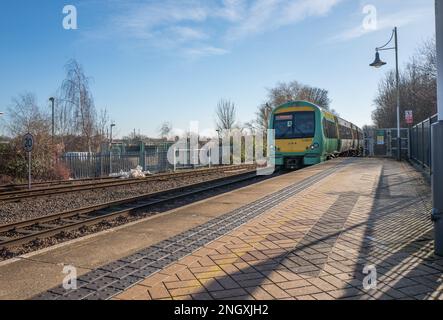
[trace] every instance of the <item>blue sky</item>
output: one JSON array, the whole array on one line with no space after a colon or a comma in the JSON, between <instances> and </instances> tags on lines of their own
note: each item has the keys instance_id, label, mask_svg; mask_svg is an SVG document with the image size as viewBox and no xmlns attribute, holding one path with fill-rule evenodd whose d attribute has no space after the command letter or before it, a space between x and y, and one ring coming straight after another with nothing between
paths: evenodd
<instances>
[{"instance_id":1,"label":"blue sky","mask_svg":"<svg viewBox=\"0 0 443 320\"><path fill-rule=\"evenodd\" d=\"M191 121L199 121L201 129L214 127L214 110L219 98L230 99L236 103L238 110L238 120L242 122L251 121L258 105L265 101L267 89L282 81L294 80L329 90L333 108L344 118L361 126L371 123L371 113L378 82L388 69L373 70L367 65L374 60L374 48L383 44L389 39L393 26L399 26L400 56L401 64L405 63L421 43L435 34L434 0L201 0L166 0L160 1L124 0L63 0L0 0L0 112L5 110L14 96L25 91L36 93L41 105L46 106L48 97L54 94L64 78L64 65L71 58L77 59L92 79L91 85L97 109L106 107L117 126L117 132L121 137L134 129L155 137L162 121L169 121L177 128L186 129ZM73 5L77 8L78 30L64 30L62 23L64 17L62 10L65 5ZM362 9L367 5L373 5L377 10L377 30L366 30L361 27L365 16ZM394 61L393 52L384 52L382 57L392 68ZM0 124L0 133L5 124Z\"/></svg>"}]
</instances>

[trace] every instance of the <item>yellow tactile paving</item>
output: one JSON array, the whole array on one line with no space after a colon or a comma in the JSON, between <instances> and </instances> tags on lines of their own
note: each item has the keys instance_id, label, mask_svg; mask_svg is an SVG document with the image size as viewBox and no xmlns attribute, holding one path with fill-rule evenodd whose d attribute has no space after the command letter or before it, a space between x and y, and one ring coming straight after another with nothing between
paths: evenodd
<instances>
[{"instance_id":1,"label":"yellow tactile paving","mask_svg":"<svg viewBox=\"0 0 443 320\"><path fill-rule=\"evenodd\" d=\"M429 188L420 184L409 166L388 160L361 159L328 177L226 235L153 275L115 298L120 299L284 299L323 300L348 298L353 299L442 299L443 262L432 254L431 225L428 220ZM364 267L376 267L377 283L376 288L364 288L365 278Z\"/></svg>"}]
</instances>

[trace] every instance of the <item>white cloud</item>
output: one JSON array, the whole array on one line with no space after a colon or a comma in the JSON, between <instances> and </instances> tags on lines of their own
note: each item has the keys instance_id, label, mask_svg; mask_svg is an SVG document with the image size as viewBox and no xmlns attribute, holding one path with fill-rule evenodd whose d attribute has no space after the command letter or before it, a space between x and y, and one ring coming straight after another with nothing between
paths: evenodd
<instances>
[{"instance_id":1,"label":"white cloud","mask_svg":"<svg viewBox=\"0 0 443 320\"><path fill-rule=\"evenodd\" d=\"M86 37L99 39L105 37L112 39L118 38L122 44L126 41L134 41L137 46L154 47L168 49L178 49L174 52L183 52L192 56L204 56L225 54L230 51L222 47L230 44L225 40L239 40L246 37L256 35L285 26L293 24L312 16L320 16L328 14L332 8L343 0L168 0L147 2L129 1L113 8L114 13L109 22L103 30L92 32Z\"/></svg>"},{"instance_id":2,"label":"white cloud","mask_svg":"<svg viewBox=\"0 0 443 320\"><path fill-rule=\"evenodd\" d=\"M181 42L184 42L196 40L200 40L207 39L209 36L204 32L200 30L193 28L189 27L177 26L169 29L169 30L172 34L176 35L178 39L177 40Z\"/></svg>"},{"instance_id":3,"label":"white cloud","mask_svg":"<svg viewBox=\"0 0 443 320\"><path fill-rule=\"evenodd\" d=\"M223 0L223 4L221 8L220 8L215 11L215 15L219 17L233 22L238 21L242 19L245 13L247 2L246 0Z\"/></svg>"},{"instance_id":4,"label":"white cloud","mask_svg":"<svg viewBox=\"0 0 443 320\"><path fill-rule=\"evenodd\" d=\"M201 47L186 49L185 52L188 56L195 58L196 57L200 57L216 55L223 55L229 53L229 51L225 49L209 46L205 46L207 47Z\"/></svg>"},{"instance_id":5,"label":"white cloud","mask_svg":"<svg viewBox=\"0 0 443 320\"><path fill-rule=\"evenodd\" d=\"M337 35L334 36L329 39L330 42L341 42L348 41L359 38L367 34L393 28L396 26L401 27L417 22L423 19L427 19L431 15L433 14L433 10L425 9L411 9L391 14L383 16L379 13L377 25L377 29L365 29L362 23L359 25L343 31Z\"/></svg>"},{"instance_id":6,"label":"white cloud","mask_svg":"<svg viewBox=\"0 0 443 320\"><path fill-rule=\"evenodd\" d=\"M248 10L246 19L237 25L232 27L228 33L228 38L232 39L236 39L260 33L297 23L311 16L320 16L328 14L334 6L335 6L343 0L294 0L290 1L284 0L257 0Z\"/></svg>"}]
</instances>

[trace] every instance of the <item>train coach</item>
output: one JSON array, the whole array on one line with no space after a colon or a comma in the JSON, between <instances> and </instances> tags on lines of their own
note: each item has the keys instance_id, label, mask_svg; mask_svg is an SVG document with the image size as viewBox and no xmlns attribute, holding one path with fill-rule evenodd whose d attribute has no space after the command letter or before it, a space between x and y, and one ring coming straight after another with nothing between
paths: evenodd
<instances>
[{"instance_id":1,"label":"train coach","mask_svg":"<svg viewBox=\"0 0 443 320\"><path fill-rule=\"evenodd\" d=\"M350 156L358 156L362 154L363 148L363 131L352 123L340 118L326 110L314 104L304 101L292 101L278 107L272 112L270 119L270 129L275 129L275 146L270 146L274 149L275 155L275 166L290 169L297 169L302 167L316 164L341 155Z\"/></svg>"}]
</instances>

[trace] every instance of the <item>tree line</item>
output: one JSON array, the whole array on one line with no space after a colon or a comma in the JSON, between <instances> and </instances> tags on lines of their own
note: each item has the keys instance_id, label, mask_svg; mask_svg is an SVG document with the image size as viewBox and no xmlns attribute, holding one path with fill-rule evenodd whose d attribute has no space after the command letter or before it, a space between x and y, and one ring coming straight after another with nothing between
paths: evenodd
<instances>
[{"instance_id":1,"label":"tree line","mask_svg":"<svg viewBox=\"0 0 443 320\"><path fill-rule=\"evenodd\" d=\"M26 155L22 149L22 136L28 132L33 134L35 142L33 153L33 171L35 178L44 179L69 178L69 171L55 160L66 151L83 151L94 152L99 150L101 145L107 141L106 131L109 125L109 119L106 109L97 111L89 84L92 78L86 76L82 67L76 60L70 60L65 66L65 78L56 92L54 99L54 127L55 135L52 137L52 113L48 107L49 103L43 107L39 105L35 94L31 92L24 92L13 98L11 104L6 111L7 118L6 129L10 139L9 143L0 145L0 180L8 181L8 177L21 178L26 177L27 167Z\"/></svg>"},{"instance_id":2,"label":"tree line","mask_svg":"<svg viewBox=\"0 0 443 320\"><path fill-rule=\"evenodd\" d=\"M400 72L400 111L401 127L408 127L404 114L406 110L412 110L414 115L414 123L418 123L432 116L437 113L437 63L435 39L424 42L410 60ZM395 71L388 71L379 84L377 93L374 102L376 108L371 115L376 128L393 128L397 127L397 97L396 76Z\"/></svg>"},{"instance_id":3,"label":"tree line","mask_svg":"<svg viewBox=\"0 0 443 320\"><path fill-rule=\"evenodd\" d=\"M277 107L289 101L302 100L308 101L317 105L337 115L337 111L330 109L331 100L328 91L324 89L303 84L297 81L279 83L275 87L267 89L267 96L265 102L258 106L255 115L254 119L242 124L238 122L237 115L237 109L235 103L229 100L221 99L218 103L215 111L216 123L216 129L220 131L235 129L248 130L251 132L264 131L268 129L270 117L273 110Z\"/></svg>"}]
</instances>

